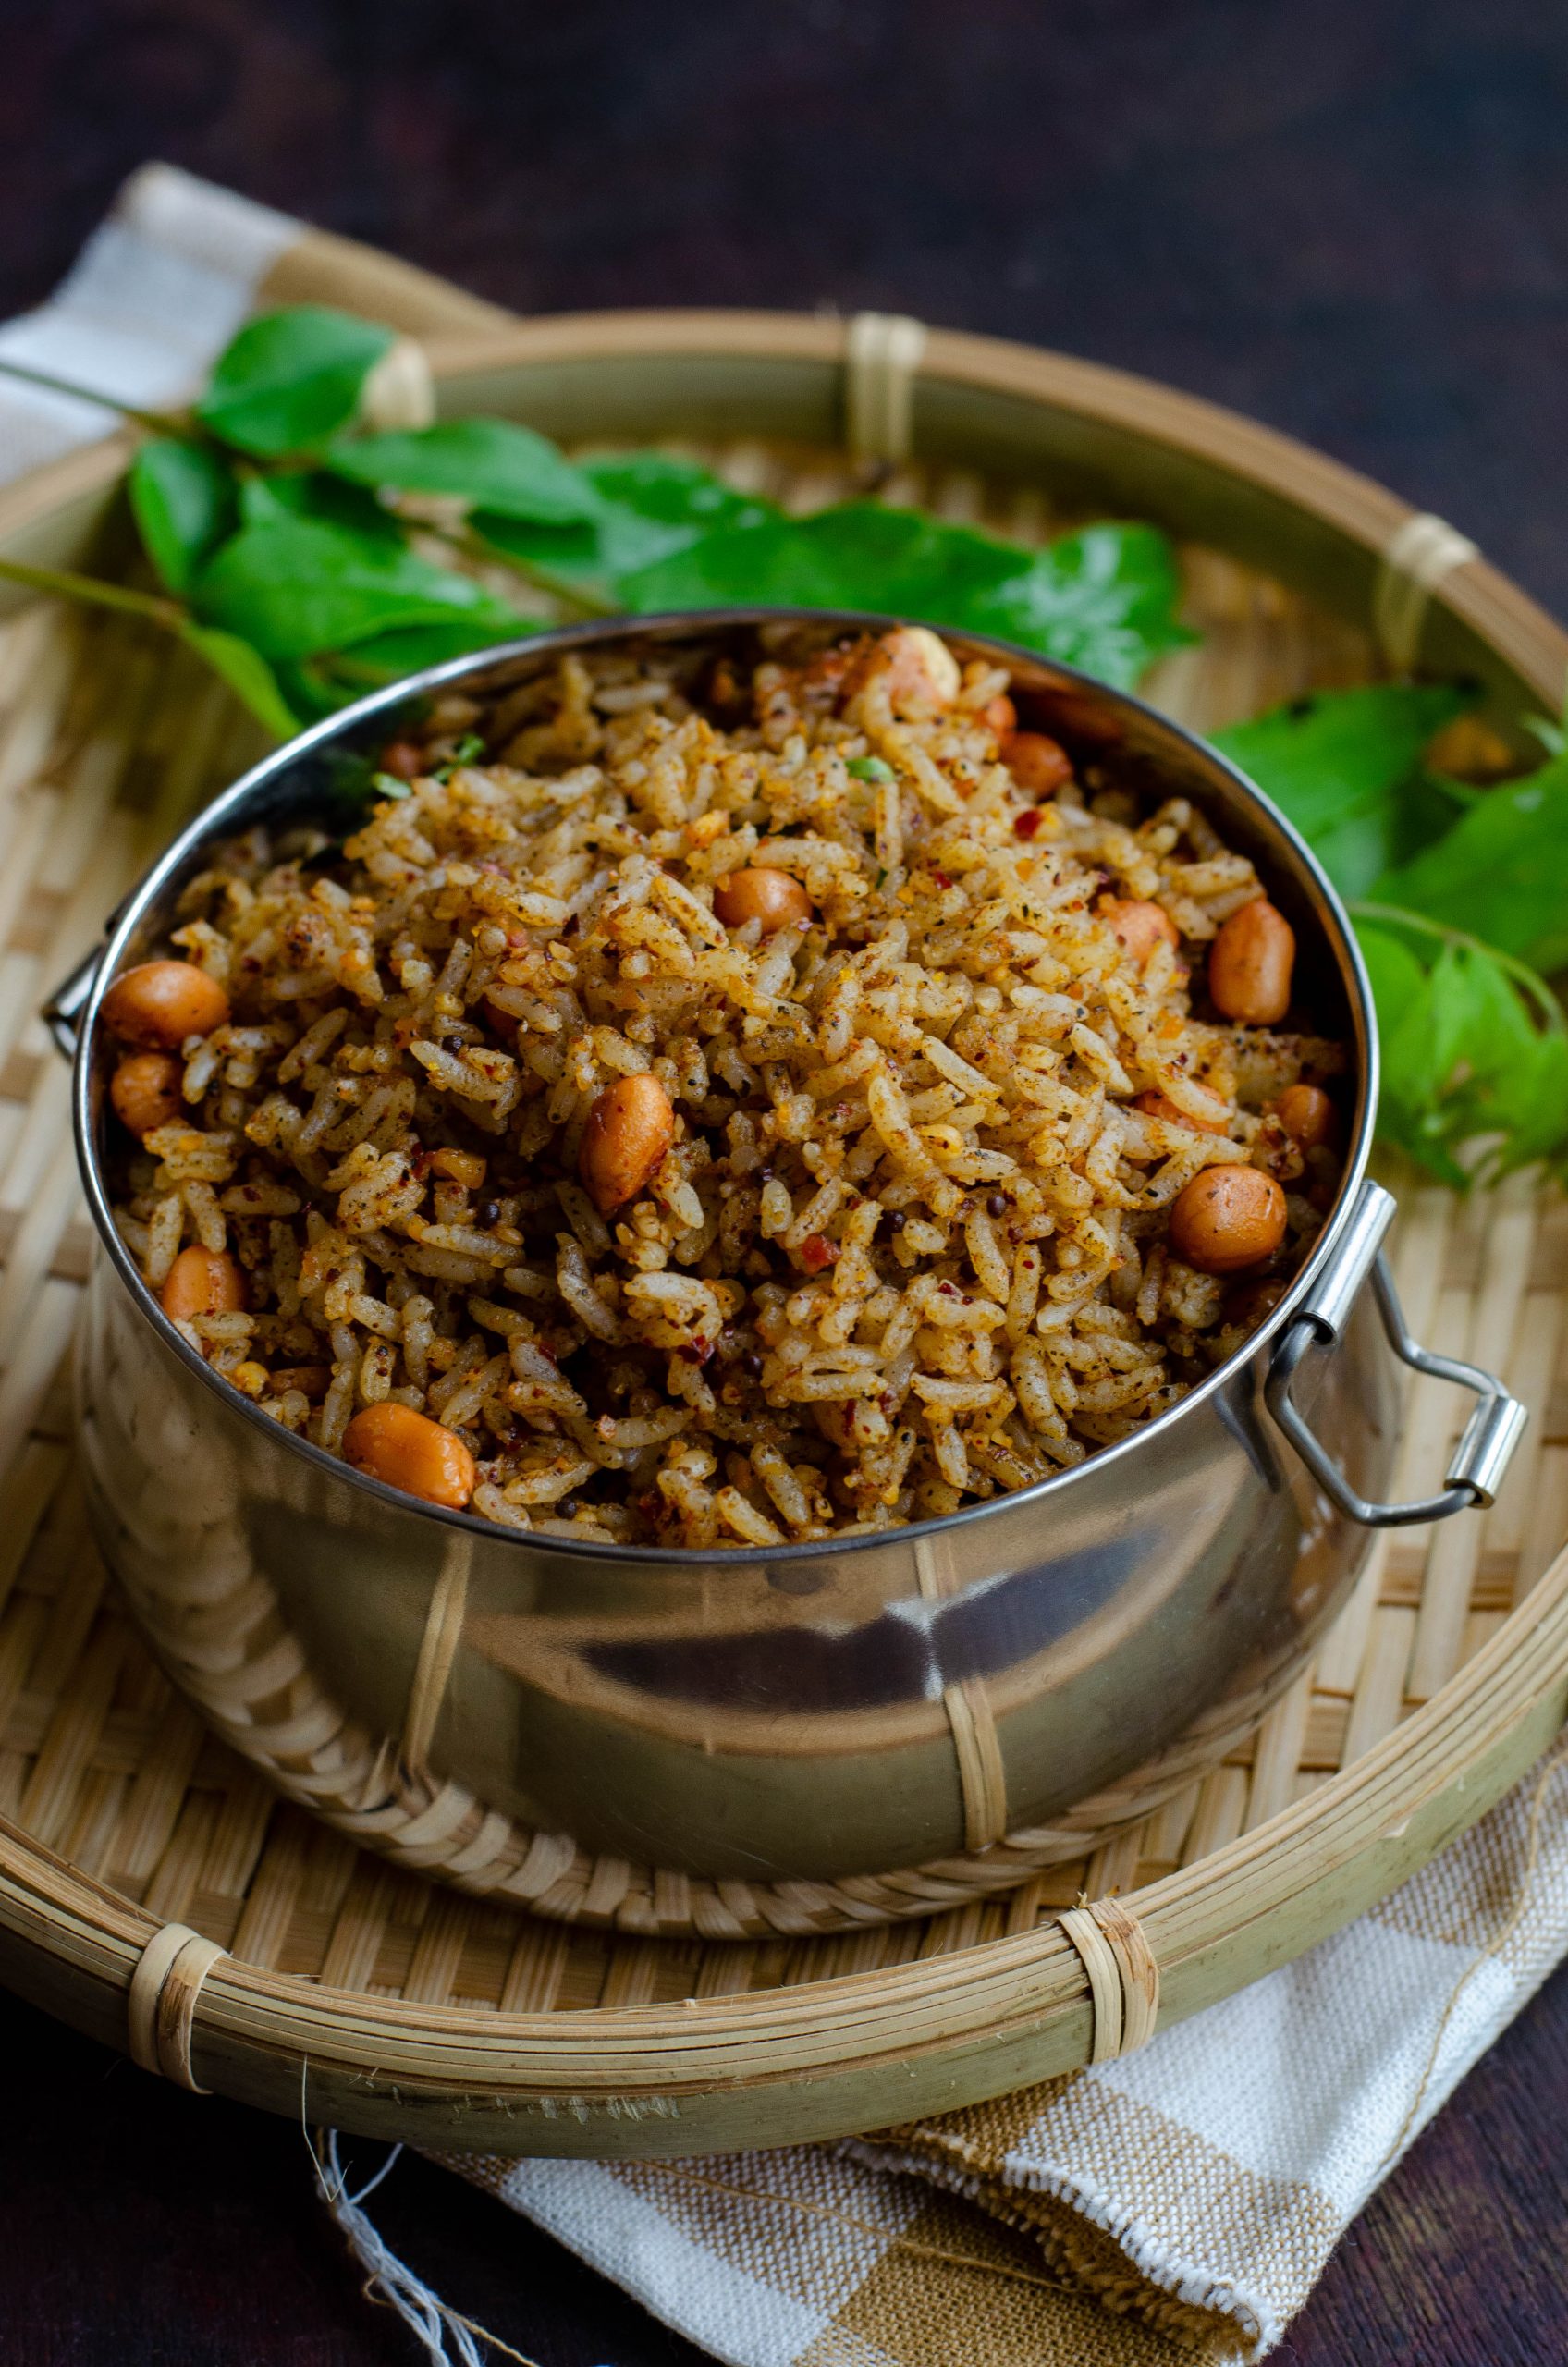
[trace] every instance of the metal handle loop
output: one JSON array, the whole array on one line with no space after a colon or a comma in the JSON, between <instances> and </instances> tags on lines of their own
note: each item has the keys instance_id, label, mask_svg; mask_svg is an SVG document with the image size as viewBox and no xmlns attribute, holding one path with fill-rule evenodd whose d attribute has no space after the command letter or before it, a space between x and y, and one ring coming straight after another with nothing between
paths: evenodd
<instances>
[{"instance_id":1,"label":"metal handle loop","mask_svg":"<svg viewBox=\"0 0 1568 2367\"><path fill-rule=\"evenodd\" d=\"M74 1061L79 1041L78 1022L91 996L105 947L100 942L72 971L43 1005L42 1015L58 1051L68 1061Z\"/></svg>"},{"instance_id":2,"label":"metal handle loop","mask_svg":"<svg viewBox=\"0 0 1568 2367\"><path fill-rule=\"evenodd\" d=\"M1526 1410L1493 1373L1422 1348L1410 1335L1381 1244L1393 1212L1393 1199L1378 1185L1364 1185L1341 1253L1278 1343L1264 1391L1269 1412L1328 1497L1343 1515L1362 1525L1379 1527L1425 1524L1463 1510L1490 1506L1527 1419ZM1478 1398L1452 1457L1441 1494L1403 1504L1366 1501L1353 1489L1292 1401L1293 1377L1310 1348L1333 1345L1368 1270L1389 1343L1400 1359L1415 1370L1468 1389Z\"/></svg>"}]
</instances>

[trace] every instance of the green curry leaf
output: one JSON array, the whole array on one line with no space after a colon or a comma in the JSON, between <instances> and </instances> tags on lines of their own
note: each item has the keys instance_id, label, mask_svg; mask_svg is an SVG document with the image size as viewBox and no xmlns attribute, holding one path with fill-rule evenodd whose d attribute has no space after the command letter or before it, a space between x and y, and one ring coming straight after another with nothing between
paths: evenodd
<instances>
[{"instance_id":1,"label":"green curry leaf","mask_svg":"<svg viewBox=\"0 0 1568 2367\"><path fill-rule=\"evenodd\" d=\"M235 481L222 459L211 448L184 440L159 438L141 446L130 464L127 484L132 510L145 549L163 583L177 595L186 594L196 572L237 521Z\"/></svg>"},{"instance_id":2,"label":"green curry leaf","mask_svg":"<svg viewBox=\"0 0 1568 2367\"><path fill-rule=\"evenodd\" d=\"M1011 638L1123 689L1133 689L1155 659L1196 639L1177 619L1180 587L1174 555L1166 535L1147 525L1100 521L1066 535L1034 556L1026 570L1003 581L992 596L974 601L962 617L935 619Z\"/></svg>"},{"instance_id":3,"label":"green curry leaf","mask_svg":"<svg viewBox=\"0 0 1568 2367\"><path fill-rule=\"evenodd\" d=\"M1542 1158L1562 1164L1568 1157L1568 1029L1550 992L1478 941L1425 926L1390 911L1386 919L1358 918L1357 932L1373 987L1384 1062L1379 1129L1445 1182L1461 1188L1471 1180L1476 1159L1464 1165L1457 1155L1464 1146L1480 1147L1483 1168L1501 1173Z\"/></svg>"},{"instance_id":4,"label":"green curry leaf","mask_svg":"<svg viewBox=\"0 0 1568 2367\"><path fill-rule=\"evenodd\" d=\"M342 527L305 518L281 517L245 526L222 547L192 586L192 602L200 619L248 641L269 661L300 659L410 626L446 621L457 614L498 632L516 629L516 617L472 579L429 563L399 545L384 551Z\"/></svg>"},{"instance_id":5,"label":"green curry leaf","mask_svg":"<svg viewBox=\"0 0 1568 2367\"><path fill-rule=\"evenodd\" d=\"M225 681L254 716L282 741L292 737L309 717L309 709L297 712L288 699L275 671L250 643L226 632L187 621L181 629L181 638Z\"/></svg>"},{"instance_id":6,"label":"green curry leaf","mask_svg":"<svg viewBox=\"0 0 1568 2367\"><path fill-rule=\"evenodd\" d=\"M327 308L305 305L265 313L244 325L214 364L207 390L195 406L197 417L214 436L245 451L270 459L313 449L347 423L358 405L367 374L394 341L391 330Z\"/></svg>"},{"instance_id":7,"label":"green curry leaf","mask_svg":"<svg viewBox=\"0 0 1568 2367\"><path fill-rule=\"evenodd\" d=\"M1410 907L1439 922L1480 938L1546 973L1568 965L1568 757L1555 757L1533 774L1484 792L1440 838L1378 879L1372 891L1376 901Z\"/></svg>"},{"instance_id":8,"label":"green curry leaf","mask_svg":"<svg viewBox=\"0 0 1568 2367\"><path fill-rule=\"evenodd\" d=\"M1390 867L1451 824L1455 809L1451 796L1417 768L1427 742L1467 704L1464 693L1449 685L1385 684L1315 695L1215 733L1215 744L1262 789L1306 837L1342 894L1360 896Z\"/></svg>"},{"instance_id":9,"label":"green curry leaf","mask_svg":"<svg viewBox=\"0 0 1568 2367\"><path fill-rule=\"evenodd\" d=\"M500 518L558 525L593 521L598 507L594 490L546 438L523 426L500 419L476 418L440 423L423 429L337 439L323 456L328 468L357 484L455 497Z\"/></svg>"},{"instance_id":10,"label":"green curry leaf","mask_svg":"<svg viewBox=\"0 0 1568 2367\"><path fill-rule=\"evenodd\" d=\"M1168 541L1153 528L1113 524L1091 526L1038 553L921 513L855 502L797 520L773 516L753 523L729 524L616 582L618 595L634 611L761 604L866 610L1011 638L1124 687L1135 682L1156 656L1190 638L1175 619L1175 570Z\"/></svg>"},{"instance_id":11,"label":"green curry leaf","mask_svg":"<svg viewBox=\"0 0 1568 2367\"><path fill-rule=\"evenodd\" d=\"M577 477L587 491L592 507L575 524L552 527L531 524L486 506L472 517L473 527L502 555L562 580L604 591L718 532L763 525L778 518L774 505L734 491L701 464L658 451L589 454L577 464Z\"/></svg>"}]
</instances>

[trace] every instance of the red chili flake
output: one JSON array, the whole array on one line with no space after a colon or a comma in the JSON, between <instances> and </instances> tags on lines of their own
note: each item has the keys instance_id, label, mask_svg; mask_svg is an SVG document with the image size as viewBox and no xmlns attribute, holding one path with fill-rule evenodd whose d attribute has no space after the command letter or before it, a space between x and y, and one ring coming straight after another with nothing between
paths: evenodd
<instances>
[{"instance_id":1,"label":"red chili flake","mask_svg":"<svg viewBox=\"0 0 1568 2367\"><path fill-rule=\"evenodd\" d=\"M950 889L953 883L950 877L941 870L934 870L931 875L939 888L945 890Z\"/></svg>"},{"instance_id":2,"label":"red chili flake","mask_svg":"<svg viewBox=\"0 0 1568 2367\"><path fill-rule=\"evenodd\" d=\"M943 1281L938 1286L939 1294L950 1297L956 1297L960 1295L954 1283L949 1281Z\"/></svg>"},{"instance_id":3,"label":"red chili flake","mask_svg":"<svg viewBox=\"0 0 1568 2367\"><path fill-rule=\"evenodd\" d=\"M1015 835L1025 840L1033 839L1037 833L1041 826L1042 816L1039 807L1028 807L1015 816L1012 827Z\"/></svg>"},{"instance_id":4,"label":"red chili flake","mask_svg":"<svg viewBox=\"0 0 1568 2367\"><path fill-rule=\"evenodd\" d=\"M536 1343L541 1352L552 1365L558 1366L558 1357L557 1352L547 1342L541 1338Z\"/></svg>"},{"instance_id":5,"label":"red chili flake","mask_svg":"<svg viewBox=\"0 0 1568 2367\"><path fill-rule=\"evenodd\" d=\"M812 1234L805 1239L801 1247L801 1261L808 1272L818 1273L838 1262L840 1253L839 1245L822 1234Z\"/></svg>"},{"instance_id":6,"label":"red chili flake","mask_svg":"<svg viewBox=\"0 0 1568 2367\"><path fill-rule=\"evenodd\" d=\"M700 1367L711 1359L715 1352L715 1343L699 1334L692 1342L681 1345L674 1352L683 1360Z\"/></svg>"}]
</instances>

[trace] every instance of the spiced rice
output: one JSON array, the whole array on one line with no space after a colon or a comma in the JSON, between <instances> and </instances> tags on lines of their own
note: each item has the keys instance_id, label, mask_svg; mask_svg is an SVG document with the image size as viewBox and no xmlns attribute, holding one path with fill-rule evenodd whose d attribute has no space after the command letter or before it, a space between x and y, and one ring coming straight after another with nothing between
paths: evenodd
<instances>
[{"instance_id":1,"label":"spiced rice","mask_svg":"<svg viewBox=\"0 0 1568 2367\"><path fill-rule=\"evenodd\" d=\"M229 1020L182 1046L184 1112L124 1150L119 1227L155 1294L189 1244L239 1260L247 1304L181 1319L193 1345L278 1423L337 1453L357 1411L391 1399L458 1433L475 1460L472 1510L505 1526L639 1545L763 1547L932 1517L1048 1476L1160 1414L1234 1349L1320 1225L1338 1171L1330 1150L1300 1148L1265 1105L1343 1067L1340 1049L1297 1029L1235 1026L1204 1000L1202 960L1220 924L1262 891L1255 871L1181 798L1143 814L1113 778L1066 779L1044 798L1012 734L1006 674L907 635L847 647L775 644L747 680L713 649L573 655L488 705L448 695L395 746L352 835L239 843L188 890L174 943L227 989ZM1260 1167L1284 1188L1287 1237L1260 1269L1231 1281L1180 1262L1167 1240L1171 1203L1207 1164ZM675 1121L668 1153L631 1198L603 1209L582 1180L584 1129L607 1086L651 1073ZM759 863L800 884L809 909L768 933L716 915L721 884ZM1124 943L1113 900L1161 906L1181 942Z\"/></svg>"}]
</instances>

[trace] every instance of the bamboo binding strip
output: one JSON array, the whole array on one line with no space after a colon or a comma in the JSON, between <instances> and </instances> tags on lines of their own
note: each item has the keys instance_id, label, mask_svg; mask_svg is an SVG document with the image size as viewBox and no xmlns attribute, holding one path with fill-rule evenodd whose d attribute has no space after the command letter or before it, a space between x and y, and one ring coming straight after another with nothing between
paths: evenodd
<instances>
[{"instance_id":1,"label":"bamboo binding strip","mask_svg":"<svg viewBox=\"0 0 1568 2367\"><path fill-rule=\"evenodd\" d=\"M898 464L909 459L912 438L913 382L926 346L927 332L921 321L904 316L863 312L850 321L845 340L845 401L847 447L853 459Z\"/></svg>"},{"instance_id":2,"label":"bamboo binding strip","mask_svg":"<svg viewBox=\"0 0 1568 2367\"><path fill-rule=\"evenodd\" d=\"M1432 593L1452 572L1481 557L1477 546L1433 513L1416 513L1405 519L1390 536L1381 556L1373 592L1373 624L1376 640L1391 672L1404 675L1415 665Z\"/></svg>"},{"instance_id":3,"label":"bamboo binding strip","mask_svg":"<svg viewBox=\"0 0 1568 2367\"><path fill-rule=\"evenodd\" d=\"M191 2066L190 2042L201 1985L214 1964L229 1953L214 1940L178 1921L161 1927L143 1949L132 1977L127 2001L129 2052L141 2068L157 2073L196 2093L211 2092L198 2084Z\"/></svg>"},{"instance_id":4,"label":"bamboo binding strip","mask_svg":"<svg viewBox=\"0 0 1568 2367\"><path fill-rule=\"evenodd\" d=\"M1090 1986L1095 2025L1088 2061L1096 2063L1128 2054L1145 2044L1154 2033L1158 2009L1160 1981L1158 1966L1142 1925L1133 1912L1109 1897L1061 1912L1058 1919L1082 1958Z\"/></svg>"}]
</instances>

